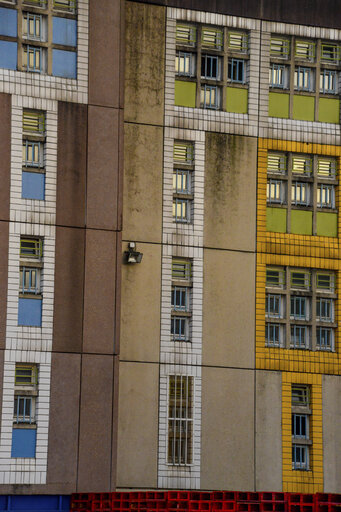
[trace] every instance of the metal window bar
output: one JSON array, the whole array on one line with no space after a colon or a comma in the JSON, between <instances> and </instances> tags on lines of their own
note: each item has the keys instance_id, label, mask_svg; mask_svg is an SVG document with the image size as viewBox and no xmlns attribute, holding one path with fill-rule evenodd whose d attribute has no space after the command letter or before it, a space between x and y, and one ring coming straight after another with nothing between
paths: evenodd
<instances>
[{"instance_id":1,"label":"metal window bar","mask_svg":"<svg viewBox=\"0 0 341 512\"><path fill-rule=\"evenodd\" d=\"M248 52L248 35L245 33L233 32L229 32L228 35L228 48L233 51L238 51L244 53Z\"/></svg>"},{"instance_id":2,"label":"metal window bar","mask_svg":"<svg viewBox=\"0 0 341 512\"><path fill-rule=\"evenodd\" d=\"M309 387L304 385L299 385L293 384L292 387L292 405L295 406L304 406L309 407L310 397Z\"/></svg>"},{"instance_id":3,"label":"metal window bar","mask_svg":"<svg viewBox=\"0 0 341 512\"><path fill-rule=\"evenodd\" d=\"M213 80L217 80L220 78L219 63L219 59L217 56L203 55L202 54L201 61L201 78L209 79Z\"/></svg>"},{"instance_id":4,"label":"metal window bar","mask_svg":"<svg viewBox=\"0 0 341 512\"><path fill-rule=\"evenodd\" d=\"M37 384L37 367L34 365L24 365L16 364L15 373L15 385L22 386L22 385L26 385L31 386Z\"/></svg>"},{"instance_id":5,"label":"metal window bar","mask_svg":"<svg viewBox=\"0 0 341 512\"><path fill-rule=\"evenodd\" d=\"M276 180L270 179L268 180L267 181L267 202L270 204L285 204L286 202L285 191L285 185L283 181L280 180Z\"/></svg>"},{"instance_id":6,"label":"metal window bar","mask_svg":"<svg viewBox=\"0 0 341 512\"><path fill-rule=\"evenodd\" d=\"M336 292L335 291L335 275L330 273L317 272L316 277L316 287L319 291L323 290L332 293Z\"/></svg>"},{"instance_id":7,"label":"metal window bar","mask_svg":"<svg viewBox=\"0 0 341 512\"><path fill-rule=\"evenodd\" d=\"M173 174L173 190L175 193L190 194L191 192L191 181L190 183L191 174L189 170L174 169Z\"/></svg>"},{"instance_id":8,"label":"metal window bar","mask_svg":"<svg viewBox=\"0 0 341 512\"><path fill-rule=\"evenodd\" d=\"M20 285L19 289L21 293L26 294L24 293L39 294L40 292L39 273L39 269L28 267L20 267Z\"/></svg>"},{"instance_id":9,"label":"metal window bar","mask_svg":"<svg viewBox=\"0 0 341 512\"><path fill-rule=\"evenodd\" d=\"M173 154L173 158L174 162L179 163L192 164L194 159L194 147L192 143L188 143L176 142L174 143Z\"/></svg>"},{"instance_id":10,"label":"metal window bar","mask_svg":"<svg viewBox=\"0 0 341 512\"><path fill-rule=\"evenodd\" d=\"M47 4L47 0L23 0L23 4L26 5L30 5L38 7L42 7L45 8Z\"/></svg>"},{"instance_id":11,"label":"metal window bar","mask_svg":"<svg viewBox=\"0 0 341 512\"><path fill-rule=\"evenodd\" d=\"M307 414L298 414L294 413L296 414L292 414L292 435L294 439L309 439L309 418Z\"/></svg>"},{"instance_id":12,"label":"metal window bar","mask_svg":"<svg viewBox=\"0 0 341 512\"><path fill-rule=\"evenodd\" d=\"M176 24L176 43L184 45L193 46L197 45L196 44L196 27L189 25Z\"/></svg>"},{"instance_id":13,"label":"metal window bar","mask_svg":"<svg viewBox=\"0 0 341 512\"><path fill-rule=\"evenodd\" d=\"M291 270L290 273L290 280L291 288L302 288L308 290L310 289L311 279L311 274L309 271Z\"/></svg>"},{"instance_id":14,"label":"metal window bar","mask_svg":"<svg viewBox=\"0 0 341 512\"><path fill-rule=\"evenodd\" d=\"M40 41L42 34L42 16L37 14L33 14L25 12L23 15L23 37Z\"/></svg>"},{"instance_id":15,"label":"metal window bar","mask_svg":"<svg viewBox=\"0 0 341 512\"><path fill-rule=\"evenodd\" d=\"M41 73L42 71L42 48L38 47L35 47L28 45L23 46L23 66L28 72Z\"/></svg>"},{"instance_id":16,"label":"metal window bar","mask_svg":"<svg viewBox=\"0 0 341 512\"><path fill-rule=\"evenodd\" d=\"M281 341L281 326L280 324L272 323L266 323L265 330L265 337L267 346L280 347Z\"/></svg>"},{"instance_id":17,"label":"metal window bar","mask_svg":"<svg viewBox=\"0 0 341 512\"><path fill-rule=\"evenodd\" d=\"M173 198L173 220L178 223L189 223L190 221L190 201L187 199Z\"/></svg>"},{"instance_id":18,"label":"metal window bar","mask_svg":"<svg viewBox=\"0 0 341 512\"><path fill-rule=\"evenodd\" d=\"M245 60L231 58L233 59L229 59L228 64L228 79L233 83L239 83L244 84L245 82Z\"/></svg>"},{"instance_id":19,"label":"metal window bar","mask_svg":"<svg viewBox=\"0 0 341 512\"><path fill-rule=\"evenodd\" d=\"M278 154L268 153L267 164L267 170L272 173L275 173L286 174L287 168L287 160L286 155Z\"/></svg>"},{"instance_id":20,"label":"metal window bar","mask_svg":"<svg viewBox=\"0 0 341 512\"><path fill-rule=\"evenodd\" d=\"M202 39L201 43L203 48L210 48L218 50L221 50L223 46L223 31L220 29L204 27L203 29L202 27Z\"/></svg>"},{"instance_id":21,"label":"metal window bar","mask_svg":"<svg viewBox=\"0 0 341 512\"><path fill-rule=\"evenodd\" d=\"M317 206L321 208L334 208L335 206L335 189L333 185L330 185L322 184L321 183L317 185Z\"/></svg>"},{"instance_id":22,"label":"metal window bar","mask_svg":"<svg viewBox=\"0 0 341 512\"><path fill-rule=\"evenodd\" d=\"M204 85L201 89L201 107L205 109L214 109L214 110L218 109L218 89L216 86Z\"/></svg>"},{"instance_id":23,"label":"metal window bar","mask_svg":"<svg viewBox=\"0 0 341 512\"><path fill-rule=\"evenodd\" d=\"M317 321L324 322L333 322L334 318L334 304L332 299L321 298L317 298L316 301L316 317Z\"/></svg>"},{"instance_id":24,"label":"metal window bar","mask_svg":"<svg viewBox=\"0 0 341 512\"><path fill-rule=\"evenodd\" d=\"M54 9L66 11L74 13L76 11L76 7L77 3L76 0L53 0L53 7Z\"/></svg>"},{"instance_id":25,"label":"metal window bar","mask_svg":"<svg viewBox=\"0 0 341 512\"><path fill-rule=\"evenodd\" d=\"M270 47L270 54L272 57L288 59L290 52L290 44L289 40L278 38L271 38Z\"/></svg>"},{"instance_id":26,"label":"metal window bar","mask_svg":"<svg viewBox=\"0 0 341 512\"><path fill-rule=\"evenodd\" d=\"M338 89L337 84L337 72L334 70L324 70L326 69L320 71L320 92L326 94L336 94Z\"/></svg>"},{"instance_id":27,"label":"metal window bar","mask_svg":"<svg viewBox=\"0 0 341 512\"><path fill-rule=\"evenodd\" d=\"M172 279L178 280L179 279L188 280L186 281L190 280L191 276L191 262L189 261L177 260L172 260Z\"/></svg>"},{"instance_id":28,"label":"metal window bar","mask_svg":"<svg viewBox=\"0 0 341 512\"><path fill-rule=\"evenodd\" d=\"M298 206L308 206L310 201L310 190L309 185L308 183L300 182L294 182L292 183L291 192L291 204Z\"/></svg>"},{"instance_id":29,"label":"metal window bar","mask_svg":"<svg viewBox=\"0 0 341 512\"><path fill-rule=\"evenodd\" d=\"M335 178L336 174L336 161L335 159L325 158L318 158L317 173L319 177L326 178Z\"/></svg>"},{"instance_id":30,"label":"metal window bar","mask_svg":"<svg viewBox=\"0 0 341 512\"><path fill-rule=\"evenodd\" d=\"M188 76L190 77L194 75L194 66L193 64L194 62L192 53L183 52L179 51L176 56L175 67L176 74L179 76Z\"/></svg>"},{"instance_id":31,"label":"metal window bar","mask_svg":"<svg viewBox=\"0 0 341 512\"><path fill-rule=\"evenodd\" d=\"M21 423L26 423L30 424L34 422L33 411L33 401L32 397L18 396L18 395L14 397L14 422L18 424Z\"/></svg>"},{"instance_id":32,"label":"metal window bar","mask_svg":"<svg viewBox=\"0 0 341 512\"><path fill-rule=\"evenodd\" d=\"M23 132L30 132L35 134L40 135L44 134L45 130L45 115L43 112L39 112L24 110L23 113Z\"/></svg>"},{"instance_id":33,"label":"metal window bar","mask_svg":"<svg viewBox=\"0 0 341 512\"><path fill-rule=\"evenodd\" d=\"M295 470L308 470L309 468L308 460L309 460L309 450L308 446L304 445L294 444L292 446L292 469Z\"/></svg>"},{"instance_id":34,"label":"metal window bar","mask_svg":"<svg viewBox=\"0 0 341 512\"><path fill-rule=\"evenodd\" d=\"M340 60L341 56L341 48L339 44L327 43L322 43L321 46L321 60L326 61L331 64L338 64Z\"/></svg>"},{"instance_id":35,"label":"metal window bar","mask_svg":"<svg viewBox=\"0 0 341 512\"><path fill-rule=\"evenodd\" d=\"M270 318L282 318L281 303L282 298L281 295L273 294L267 294L266 297L266 316Z\"/></svg>"},{"instance_id":36,"label":"metal window bar","mask_svg":"<svg viewBox=\"0 0 341 512\"><path fill-rule=\"evenodd\" d=\"M332 328L322 327L317 327L316 332L316 345L320 350L324 350L329 351L333 350L333 330Z\"/></svg>"},{"instance_id":37,"label":"metal window bar","mask_svg":"<svg viewBox=\"0 0 341 512\"><path fill-rule=\"evenodd\" d=\"M187 311L189 310L188 289L189 288L176 287L176 286L172 288L171 295L171 301L172 309L175 311Z\"/></svg>"},{"instance_id":38,"label":"metal window bar","mask_svg":"<svg viewBox=\"0 0 341 512\"><path fill-rule=\"evenodd\" d=\"M269 74L269 83L270 87L282 88L282 90L285 86L285 75L286 67L282 65L276 64L272 64L270 65Z\"/></svg>"},{"instance_id":39,"label":"metal window bar","mask_svg":"<svg viewBox=\"0 0 341 512\"><path fill-rule=\"evenodd\" d=\"M188 465L192 463L192 424L193 420L192 403L192 399L193 377L189 376L169 376L169 399L168 422L168 463L175 465Z\"/></svg>"},{"instance_id":40,"label":"metal window bar","mask_svg":"<svg viewBox=\"0 0 341 512\"><path fill-rule=\"evenodd\" d=\"M295 57L301 59L312 61L315 59L316 48L316 44L314 42L302 41L296 41L295 46Z\"/></svg>"},{"instance_id":41,"label":"metal window bar","mask_svg":"<svg viewBox=\"0 0 341 512\"><path fill-rule=\"evenodd\" d=\"M186 317L182 317L172 316L171 321L171 335L173 336L173 340L176 341L188 341L188 318Z\"/></svg>"},{"instance_id":42,"label":"metal window bar","mask_svg":"<svg viewBox=\"0 0 341 512\"><path fill-rule=\"evenodd\" d=\"M23 140L23 165L29 167L35 167L39 168L43 167L42 162L42 154L43 144L40 142L34 142L27 140Z\"/></svg>"},{"instance_id":43,"label":"metal window bar","mask_svg":"<svg viewBox=\"0 0 341 512\"><path fill-rule=\"evenodd\" d=\"M293 173L303 175L310 176L312 172L312 159L311 157L299 156L294 156L292 159L292 171Z\"/></svg>"},{"instance_id":44,"label":"metal window bar","mask_svg":"<svg viewBox=\"0 0 341 512\"><path fill-rule=\"evenodd\" d=\"M283 269L275 269L270 267L266 267L266 286L273 287L277 287L284 288L285 286L285 270Z\"/></svg>"},{"instance_id":45,"label":"metal window bar","mask_svg":"<svg viewBox=\"0 0 341 512\"><path fill-rule=\"evenodd\" d=\"M309 335L307 326L293 325L291 325L291 346L292 348L303 349L308 349L309 347Z\"/></svg>"},{"instance_id":46,"label":"metal window bar","mask_svg":"<svg viewBox=\"0 0 341 512\"><path fill-rule=\"evenodd\" d=\"M294 82L294 86L296 90L303 91L312 91L313 89L313 70L310 68L300 67L300 66L296 68L295 69Z\"/></svg>"},{"instance_id":47,"label":"metal window bar","mask_svg":"<svg viewBox=\"0 0 341 512\"><path fill-rule=\"evenodd\" d=\"M38 259L42 257L42 240L40 239L31 239L21 238L20 243L20 257L27 257L31 258Z\"/></svg>"},{"instance_id":48,"label":"metal window bar","mask_svg":"<svg viewBox=\"0 0 341 512\"><path fill-rule=\"evenodd\" d=\"M305 297L291 296L290 299L290 318L301 320L307 320L309 319L308 312L309 314L308 307L308 299Z\"/></svg>"}]
</instances>

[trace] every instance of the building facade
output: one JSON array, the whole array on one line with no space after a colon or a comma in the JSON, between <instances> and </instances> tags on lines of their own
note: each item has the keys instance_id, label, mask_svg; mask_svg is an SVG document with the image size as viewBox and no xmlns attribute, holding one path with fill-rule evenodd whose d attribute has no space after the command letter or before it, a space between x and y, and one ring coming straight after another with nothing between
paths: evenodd
<instances>
[{"instance_id":1,"label":"building facade","mask_svg":"<svg viewBox=\"0 0 341 512\"><path fill-rule=\"evenodd\" d=\"M198 0L0 0L0 114L1 118L0 261L0 419L0 493L5 496L67 496L75 492L84 493L139 489L180 489L341 493L339 442L341 431L340 328L340 197L340 117L341 15L335 0L294 3L289 1L202 2Z\"/></svg>"}]
</instances>

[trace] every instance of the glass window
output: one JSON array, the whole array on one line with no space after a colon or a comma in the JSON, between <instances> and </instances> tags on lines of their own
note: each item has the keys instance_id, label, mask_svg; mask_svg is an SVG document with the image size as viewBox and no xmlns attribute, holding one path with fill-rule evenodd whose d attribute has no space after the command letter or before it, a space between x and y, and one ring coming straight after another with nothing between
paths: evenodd
<instances>
[{"instance_id":1,"label":"glass window","mask_svg":"<svg viewBox=\"0 0 341 512\"><path fill-rule=\"evenodd\" d=\"M248 50L248 38L246 33L236 32L229 32L228 37L228 46L230 50L238 52L246 53Z\"/></svg>"},{"instance_id":2,"label":"glass window","mask_svg":"<svg viewBox=\"0 0 341 512\"><path fill-rule=\"evenodd\" d=\"M288 58L290 54L290 44L289 40L286 39L273 37L270 42L270 55L277 58L288 59Z\"/></svg>"},{"instance_id":3,"label":"glass window","mask_svg":"<svg viewBox=\"0 0 341 512\"><path fill-rule=\"evenodd\" d=\"M318 183L317 190L317 206L321 208L334 208L335 204L335 190L333 185L319 184Z\"/></svg>"},{"instance_id":4,"label":"glass window","mask_svg":"<svg viewBox=\"0 0 341 512\"><path fill-rule=\"evenodd\" d=\"M314 89L314 73L313 69L309 68L302 67L298 67L295 69L294 82L294 86L296 90L303 91L313 91Z\"/></svg>"},{"instance_id":5,"label":"glass window","mask_svg":"<svg viewBox=\"0 0 341 512\"><path fill-rule=\"evenodd\" d=\"M280 180L269 179L267 182L267 202L270 204L286 204L286 183Z\"/></svg>"},{"instance_id":6,"label":"glass window","mask_svg":"<svg viewBox=\"0 0 341 512\"><path fill-rule=\"evenodd\" d=\"M315 50L316 46L314 42L306 41L296 41L295 46L295 57L299 59L311 61L315 61Z\"/></svg>"},{"instance_id":7,"label":"glass window","mask_svg":"<svg viewBox=\"0 0 341 512\"><path fill-rule=\"evenodd\" d=\"M172 279L177 280L181 279L182 280L190 280L191 276L191 262L188 260L181 260L173 259L172 262Z\"/></svg>"},{"instance_id":8,"label":"glass window","mask_svg":"<svg viewBox=\"0 0 341 512\"><path fill-rule=\"evenodd\" d=\"M308 349L310 345L309 338L309 331L307 326L295 325L291 325L291 343L290 343L292 348L301 349Z\"/></svg>"},{"instance_id":9,"label":"glass window","mask_svg":"<svg viewBox=\"0 0 341 512\"><path fill-rule=\"evenodd\" d=\"M220 80L220 67L221 69L219 57L215 56L207 55L202 55L201 60L201 78L216 80Z\"/></svg>"},{"instance_id":10,"label":"glass window","mask_svg":"<svg viewBox=\"0 0 341 512\"><path fill-rule=\"evenodd\" d=\"M201 89L200 104L201 108L208 109L213 109L215 110L219 108L219 96L220 90L215 86L205 85L201 87Z\"/></svg>"},{"instance_id":11,"label":"glass window","mask_svg":"<svg viewBox=\"0 0 341 512\"><path fill-rule=\"evenodd\" d=\"M175 465L187 465L192 463L192 431L193 411L192 413L193 404L192 399L193 377L189 376L175 376L169 376L169 395L168 418L168 463Z\"/></svg>"},{"instance_id":12,"label":"glass window","mask_svg":"<svg viewBox=\"0 0 341 512\"><path fill-rule=\"evenodd\" d=\"M176 55L175 68L177 75L182 76L194 76L195 72L195 60L193 54L179 51Z\"/></svg>"},{"instance_id":13,"label":"glass window","mask_svg":"<svg viewBox=\"0 0 341 512\"><path fill-rule=\"evenodd\" d=\"M191 25L181 24L177 24L176 29L176 43L181 45L188 46L195 46L196 44L196 27L195 27Z\"/></svg>"},{"instance_id":14,"label":"glass window","mask_svg":"<svg viewBox=\"0 0 341 512\"><path fill-rule=\"evenodd\" d=\"M310 205L310 186L308 183L302 182L293 182L292 185L291 204L299 206L306 206Z\"/></svg>"},{"instance_id":15,"label":"glass window","mask_svg":"<svg viewBox=\"0 0 341 512\"><path fill-rule=\"evenodd\" d=\"M202 47L205 48L210 48L218 50L222 50L223 46L223 31L220 29L215 28L203 27L202 30Z\"/></svg>"},{"instance_id":16,"label":"glass window","mask_svg":"<svg viewBox=\"0 0 341 512\"><path fill-rule=\"evenodd\" d=\"M228 80L229 80L233 83L239 83L244 84L245 82L245 61L241 59L235 59L233 58L228 60Z\"/></svg>"},{"instance_id":17,"label":"glass window","mask_svg":"<svg viewBox=\"0 0 341 512\"><path fill-rule=\"evenodd\" d=\"M290 298L290 318L301 320L307 320L309 319L309 315L308 300L306 297L292 296Z\"/></svg>"},{"instance_id":18,"label":"glass window","mask_svg":"<svg viewBox=\"0 0 341 512\"><path fill-rule=\"evenodd\" d=\"M338 91L338 80L337 72L334 70L325 70L325 69L320 71L320 92L323 93L328 94L336 94Z\"/></svg>"}]
</instances>

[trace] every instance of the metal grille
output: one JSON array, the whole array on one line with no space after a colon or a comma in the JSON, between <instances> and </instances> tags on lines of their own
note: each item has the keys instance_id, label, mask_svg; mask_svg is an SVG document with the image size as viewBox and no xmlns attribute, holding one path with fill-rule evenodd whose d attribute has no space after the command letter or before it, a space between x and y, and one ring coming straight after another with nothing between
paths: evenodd
<instances>
[{"instance_id":1,"label":"metal grille","mask_svg":"<svg viewBox=\"0 0 341 512\"><path fill-rule=\"evenodd\" d=\"M193 419L193 405L192 401L193 391L193 377L187 376L176 376L169 376L169 395L168 418L168 463L175 465L188 465L192 463L192 441Z\"/></svg>"}]
</instances>

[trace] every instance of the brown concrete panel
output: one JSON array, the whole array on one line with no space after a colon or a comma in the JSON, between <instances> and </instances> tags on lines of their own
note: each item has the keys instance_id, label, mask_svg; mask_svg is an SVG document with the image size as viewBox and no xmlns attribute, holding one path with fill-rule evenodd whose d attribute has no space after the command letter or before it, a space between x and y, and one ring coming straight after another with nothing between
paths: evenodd
<instances>
[{"instance_id":1,"label":"brown concrete panel","mask_svg":"<svg viewBox=\"0 0 341 512\"><path fill-rule=\"evenodd\" d=\"M61 483L74 489L76 488L77 474L78 444L79 408L80 378L81 356L77 354L68 354L54 353L52 356L50 413L48 459L47 483L52 485Z\"/></svg>"},{"instance_id":2,"label":"brown concrete panel","mask_svg":"<svg viewBox=\"0 0 341 512\"><path fill-rule=\"evenodd\" d=\"M120 361L119 415L118 424L117 487L144 488L157 488L158 423L159 369L157 364L131 363Z\"/></svg>"},{"instance_id":3,"label":"brown concrete panel","mask_svg":"<svg viewBox=\"0 0 341 512\"><path fill-rule=\"evenodd\" d=\"M281 407L282 401L282 385L281 372L267 371L256 371L256 460L255 464L256 470L256 491L282 492L282 487L282 411Z\"/></svg>"},{"instance_id":4,"label":"brown concrete panel","mask_svg":"<svg viewBox=\"0 0 341 512\"><path fill-rule=\"evenodd\" d=\"M146 126L131 124L125 124L125 147L124 160L125 164L123 194L123 231L122 235L124 240L139 240L161 243L162 213L162 185L163 163L163 129L159 127Z\"/></svg>"},{"instance_id":5,"label":"brown concrete panel","mask_svg":"<svg viewBox=\"0 0 341 512\"><path fill-rule=\"evenodd\" d=\"M2 415L2 408L3 390L3 379L4 361L4 350L2 349L0 349L0 398L0 415ZM1 433L1 429L0 431Z\"/></svg>"},{"instance_id":6,"label":"brown concrete panel","mask_svg":"<svg viewBox=\"0 0 341 512\"><path fill-rule=\"evenodd\" d=\"M113 356L82 355L81 388L80 428L79 439L79 463L77 492L107 492L112 490L111 485L112 416L113 368ZM97 335L100 336L100 330Z\"/></svg>"},{"instance_id":7,"label":"brown concrete panel","mask_svg":"<svg viewBox=\"0 0 341 512\"><path fill-rule=\"evenodd\" d=\"M112 430L113 434L112 439L112 444L111 477L111 488L116 490L117 480L117 444L118 422L119 398L118 390L119 392L119 356L114 356L113 363L114 368L113 383L113 419Z\"/></svg>"},{"instance_id":8,"label":"brown concrete panel","mask_svg":"<svg viewBox=\"0 0 341 512\"><path fill-rule=\"evenodd\" d=\"M202 425L201 438L202 442L201 451L201 479L200 484L202 489L228 489L244 491L254 491L254 371L223 368L212 368L202 367Z\"/></svg>"},{"instance_id":9,"label":"brown concrete panel","mask_svg":"<svg viewBox=\"0 0 341 512\"><path fill-rule=\"evenodd\" d=\"M256 187L257 165L257 138L206 132L205 195L204 211L205 215L204 230L204 245L210 247L238 249L251 251L255 250L256 234Z\"/></svg>"},{"instance_id":10,"label":"brown concrete panel","mask_svg":"<svg viewBox=\"0 0 341 512\"><path fill-rule=\"evenodd\" d=\"M254 368L255 326L255 255L245 253L204 249L204 275L203 308L203 364L215 366L239 367Z\"/></svg>"},{"instance_id":11,"label":"brown concrete panel","mask_svg":"<svg viewBox=\"0 0 341 512\"><path fill-rule=\"evenodd\" d=\"M322 403L323 425L323 458L324 480L324 492L329 493L339 493L341 486L341 451L340 447L341 429L341 381L340 376L322 375Z\"/></svg>"},{"instance_id":12,"label":"brown concrete panel","mask_svg":"<svg viewBox=\"0 0 341 512\"><path fill-rule=\"evenodd\" d=\"M8 271L8 255L9 233L9 226L8 222L4 222L0 221L0 301L1 305L0 312L0 349L5 349L6 331L6 324L7 302Z\"/></svg>"},{"instance_id":13,"label":"brown concrete panel","mask_svg":"<svg viewBox=\"0 0 341 512\"><path fill-rule=\"evenodd\" d=\"M124 77L121 65L120 54L123 50L121 43L120 33L124 26L124 21L121 0L101 0L101 8L98 8L98 0L90 0L89 9L89 104L115 107L119 107L120 103L120 83Z\"/></svg>"},{"instance_id":14,"label":"brown concrete panel","mask_svg":"<svg viewBox=\"0 0 341 512\"><path fill-rule=\"evenodd\" d=\"M55 280L54 306L53 351L72 352L81 352L82 348L83 322L83 303L84 269L85 230L81 229L56 227L56 234Z\"/></svg>"},{"instance_id":15,"label":"brown concrete panel","mask_svg":"<svg viewBox=\"0 0 341 512\"><path fill-rule=\"evenodd\" d=\"M160 340L160 304L161 284L160 280L161 272L161 245L139 243L137 249L144 254L141 264L122 264L121 312L120 343L120 354L121 360L146 361L158 362L159 358ZM123 242L123 251L127 250L127 243Z\"/></svg>"},{"instance_id":16,"label":"brown concrete panel","mask_svg":"<svg viewBox=\"0 0 341 512\"><path fill-rule=\"evenodd\" d=\"M57 158L57 208L56 217L58 225L83 227L85 223L86 168L87 126L87 106L68 102L58 102L58 135Z\"/></svg>"},{"instance_id":17,"label":"brown concrete panel","mask_svg":"<svg viewBox=\"0 0 341 512\"><path fill-rule=\"evenodd\" d=\"M126 7L125 87L125 121L158 125L163 125L164 107L164 86L165 64L165 7L127 2Z\"/></svg>"},{"instance_id":18,"label":"brown concrete panel","mask_svg":"<svg viewBox=\"0 0 341 512\"><path fill-rule=\"evenodd\" d=\"M89 113L88 120L89 124L88 137L88 163L87 186L87 227L103 229L117 229L118 183L118 166L119 162L118 155L120 122L118 110L100 107L89 106Z\"/></svg>"},{"instance_id":19,"label":"brown concrete panel","mask_svg":"<svg viewBox=\"0 0 341 512\"><path fill-rule=\"evenodd\" d=\"M1 183L0 192L0 220L9 220L10 183L11 151L11 95L2 93L0 93L0 117L1 121L0 126L0 152L1 156L0 165L0 179Z\"/></svg>"},{"instance_id":20,"label":"brown concrete panel","mask_svg":"<svg viewBox=\"0 0 341 512\"><path fill-rule=\"evenodd\" d=\"M113 232L94 230L86 230L85 278L84 299L83 352L112 354L114 350L115 314L116 245L117 243L117 234Z\"/></svg>"}]
</instances>

